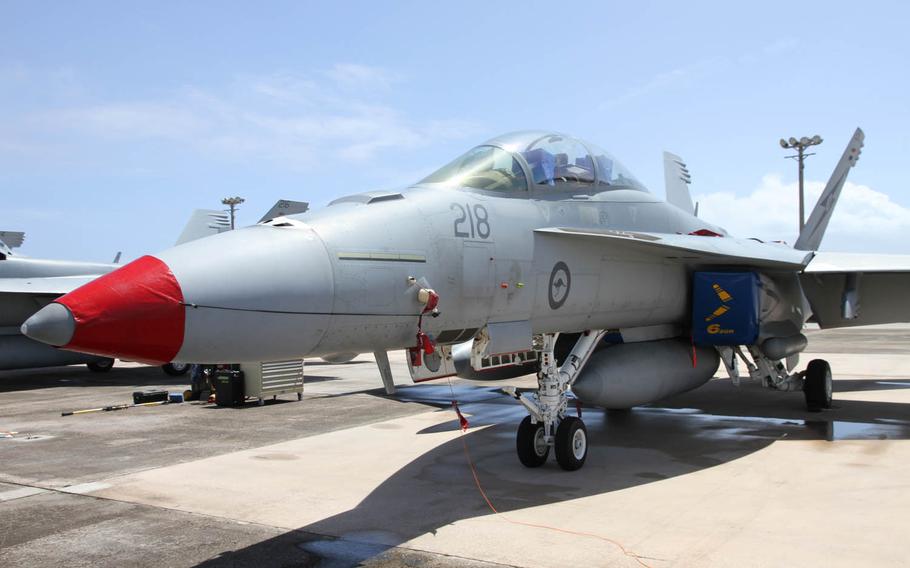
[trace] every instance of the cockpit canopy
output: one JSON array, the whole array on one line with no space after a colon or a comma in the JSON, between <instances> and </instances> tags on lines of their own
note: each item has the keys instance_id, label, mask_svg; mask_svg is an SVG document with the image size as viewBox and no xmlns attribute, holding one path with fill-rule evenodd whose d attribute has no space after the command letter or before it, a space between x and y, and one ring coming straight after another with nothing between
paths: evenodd
<instances>
[{"instance_id":1,"label":"cockpit canopy","mask_svg":"<svg viewBox=\"0 0 910 568\"><path fill-rule=\"evenodd\" d=\"M647 192L646 188L631 175L613 156L593 145L563 134L540 132L517 132L498 137L474 148L422 180L421 184L438 184L448 187L465 187L490 191L517 192L559 190L575 191L582 190L602 191L616 189L630 189Z\"/></svg>"}]
</instances>

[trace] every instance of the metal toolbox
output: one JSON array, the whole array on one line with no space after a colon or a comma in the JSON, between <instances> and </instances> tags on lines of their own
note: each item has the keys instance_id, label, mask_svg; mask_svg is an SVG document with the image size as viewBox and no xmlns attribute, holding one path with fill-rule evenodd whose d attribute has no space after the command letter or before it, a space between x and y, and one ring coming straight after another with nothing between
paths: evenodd
<instances>
[{"instance_id":1,"label":"metal toolbox","mask_svg":"<svg viewBox=\"0 0 910 568\"><path fill-rule=\"evenodd\" d=\"M279 395L297 393L297 399L301 401L304 387L304 359L249 363L241 363L240 367L244 374L244 392L247 397L258 399L258 403L262 406L265 398L271 396L276 399Z\"/></svg>"}]
</instances>

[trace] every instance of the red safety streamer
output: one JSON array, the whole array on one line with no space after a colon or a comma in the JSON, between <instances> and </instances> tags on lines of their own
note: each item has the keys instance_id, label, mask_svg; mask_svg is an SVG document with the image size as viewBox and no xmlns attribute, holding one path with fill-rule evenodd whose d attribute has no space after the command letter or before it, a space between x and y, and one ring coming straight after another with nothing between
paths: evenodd
<instances>
[{"instance_id":1,"label":"red safety streamer","mask_svg":"<svg viewBox=\"0 0 910 568\"><path fill-rule=\"evenodd\" d=\"M461 412L457 401L452 399L451 403L458 417L462 432L466 432L469 427L469 423L465 416Z\"/></svg>"}]
</instances>

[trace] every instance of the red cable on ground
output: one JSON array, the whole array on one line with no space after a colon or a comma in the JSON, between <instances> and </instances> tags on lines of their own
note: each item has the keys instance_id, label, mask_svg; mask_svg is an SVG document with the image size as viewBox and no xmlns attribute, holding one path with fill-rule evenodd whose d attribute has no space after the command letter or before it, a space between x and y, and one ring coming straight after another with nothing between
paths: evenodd
<instances>
[{"instance_id":1,"label":"red cable on ground","mask_svg":"<svg viewBox=\"0 0 910 568\"><path fill-rule=\"evenodd\" d=\"M639 557L617 541L597 534L569 530L551 526L514 520L499 512L495 507L483 488L480 479L465 438L465 433L467 429L462 421L467 422L463 417L458 409L457 403L451 378L447 378L452 396L452 404L457 414L461 426L460 435L465 455L477 489L491 511L498 517L512 524L517 525L553 531L561 533L598 539L613 545L619 549L624 555L632 559L645 568L652 568Z\"/></svg>"}]
</instances>

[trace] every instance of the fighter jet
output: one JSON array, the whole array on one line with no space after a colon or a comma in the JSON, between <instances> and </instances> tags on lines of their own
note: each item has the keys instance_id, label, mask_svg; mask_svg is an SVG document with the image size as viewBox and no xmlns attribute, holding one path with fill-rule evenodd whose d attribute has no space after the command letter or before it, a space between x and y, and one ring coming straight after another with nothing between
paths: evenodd
<instances>
[{"instance_id":1,"label":"fighter jet","mask_svg":"<svg viewBox=\"0 0 910 568\"><path fill-rule=\"evenodd\" d=\"M25 320L58 297L120 267L118 252L112 263L98 263L31 258L13 253L13 249L20 247L24 240L24 232L0 231L0 370L21 369L85 363L92 372L107 372L114 366L113 357L57 349L20 335L20 327ZM225 212L199 209L194 212L177 241L179 244L227 230L230 224ZM188 364L168 362L162 366L166 374L179 375L188 371Z\"/></svg>"},{"instance_id":2,"label":"fighter jet","mask_svg":"<svg viewBox=\"0 0 910 568\"><path fill-rule=\"evenodd\" d=\"M0 370L86 363L89 369L97 372L109 370L114 361L105 357L55 349L22 336L19 328L25 320L56 297L119 267L118 258L111 264L34 259L20 256L13 251L22 245L25 236L23 232L3 231L0 235L0 316Z\"/></svg>"},{"instance_id":3,"label":"fighter jet","mask_svg":"<svg viewBox=\"0 0 910 568\"><path fill-rule=\"evenodd\" d=\"M864 134L857 128L795 246L733 237L723 228L697 217L685 184L676 183L666 202L651 194L617 159L592 144L555 132L518 132L486 141L407 189L361 193L337 199L321 210L266 219L256 225L187 243L137 260L54 301L24 323L21 331L31 338L62 348L150 362L268 361L313 356L374 352L385 384L392 382L386 352L406 348L414 381L453 375L496 378L537 371L538 387L534 393L510 392L529 412L518 428L516 445L519 461L530 468L545 464L552 447L559 465L568 471L583 467L587 454L587 432L582 419L570 412L570 392L582 403L608 408L627 408L700 386L712 377L721 362L737 382L741 362L751 378L779 391L802 391L812 409L831 406L831 366L819 359L795 373L798 357L808 344L802 328L811 319L824 328L910 320L908 260L816 253L844 183L862 148ZM683 162L677 168L668 178L686 178Z\"/></svg>"}]
</instances>

